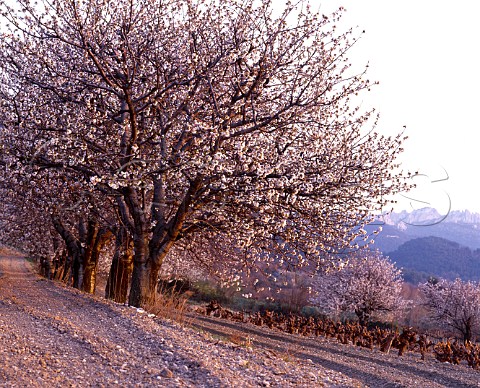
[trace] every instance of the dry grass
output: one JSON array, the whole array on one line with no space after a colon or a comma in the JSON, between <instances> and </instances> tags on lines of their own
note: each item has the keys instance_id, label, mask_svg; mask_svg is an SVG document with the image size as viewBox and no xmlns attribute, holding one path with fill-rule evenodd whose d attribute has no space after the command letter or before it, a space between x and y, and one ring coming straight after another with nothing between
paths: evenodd
<instances>
[{"instance_id":1,"label":"dry grass","mask_svg":"<svg viewBox=\"0 0 480 388\"><path fill-rule=\"evenodd\" d=\"M247 335L245 337L240 335L236 333L233 333L228 335L227 340L232 343L239 346L243 347L250 348L253 346L253 339Z\"/></svg>"},{"instance_id":2,"label":"dry grass","mask_svg":"<svg viewBox=\"0 0 480 388\"><path fill-rule=\"evenodd\" d=\"M144 308L149 312L156 315L156 316L175 321L181 324L187 324L186 317L186 313L188 308L187 303L190 298L194 293L190 291L183 293L179 293L174 291L160 290L161 291L156 293L154 301Z\"/></svg>"}]
</instances>

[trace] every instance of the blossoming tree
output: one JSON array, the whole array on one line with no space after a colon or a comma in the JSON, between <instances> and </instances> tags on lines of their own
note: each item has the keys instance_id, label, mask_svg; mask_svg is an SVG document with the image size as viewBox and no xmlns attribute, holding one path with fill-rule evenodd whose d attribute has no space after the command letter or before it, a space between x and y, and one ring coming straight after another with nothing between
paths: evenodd
<instances>
[{"instance_id":1,"label":"blossoming tree","mask_svg":"<svg viewBox=\"0 0 480 388\"><path fill-rule=\"evenodd\" d=\"M378 252L366 249L350 255L346 260L341 262L339 268L333 269L332 268L316 277L313 283L314 294L312 301L330 313L347 312L355 313L361 325L367 325L373 314L382 314L400 311L405 304L400 295L403 281L400 270L385 257Z\"/></svg>"},{"instance_id":2,"label":"blossoming tree","mask_svg":"<svg viewBox=\"0 0 480 388\"><path fill-rule=\"evenodd\" d=\"M362 226L370 221L372 211L383 209L388 196L408 187L396 170L396 158L401 151L402 137L383 137L374 131L377 116L371 111L363 112L354 102L357 94L371 88L364 71L354 74L345 55L355 40L351 31L339 35L336 30L340 12L328 17L312 12L306 2L288 3L280 16L273 16L271 1L87 0L41 0L37 6L27 0L18 0L14 8L0 0L2 30L0 40L0 118L3 147L3 164L27 176L42 176L53 171L82 186L81 190L110 200L133 242L134 264L129 303L142 306L151 299L163 261L178 247L216 235L244 252L244 260L250 267L257 260L277 260L279 254L294 265L319 264L323 253L335 253L350 245L362 232Z\"/></svg>"},{"instance_id":3,"label":"blossoming tree","mask_svg":"<svg viewBox=\"0 0 480 388\"><path fill-rule=\"evenodd\" d=\"M471 341L478 330L480 326L480 286L478 283L469 281L465 282L460 279L453 281L448 281L443 279L439 281L430 281L419 286L423 294L423 305L427 310L432 321L447 328L453 329L462 335L464 341Z\"/></svg>"}]
</instances>

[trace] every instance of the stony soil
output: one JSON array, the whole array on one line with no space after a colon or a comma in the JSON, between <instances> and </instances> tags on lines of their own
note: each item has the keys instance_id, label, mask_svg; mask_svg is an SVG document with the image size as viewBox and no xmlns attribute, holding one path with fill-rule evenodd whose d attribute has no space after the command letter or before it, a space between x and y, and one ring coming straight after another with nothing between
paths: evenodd
<instances>
[{"instance_id":1,"label":"stony soil","mask_svg":"<svg viewBox=\"0 0 480 388\"><path fill-rule=\"evenodd\" d=\"M382 353L378 349L370 350L351 345L342 345L333 339L321 337L306 337L270 330L266 328L244 323L231 322L218 318L195 315L191 314L192 320L192 326L218 336L224 336L240 338L248 336L252 339L253 346L257 349L263 349L282 358L294 358L306 361L318 366L339 372L356 380L362 386L384 388L397 387L438 388L442 387L461 388L480 387L480 371L473 370L466 365L453 365L436 361L431 353L426 356L426 360L422 361L419 353L408 353L399 358L395 349L388 354Z\"/></svg>"},{"instance_id":2,"label":"stony soil","mask_svg":"<svg viewBox=\"0 0 480 388\"><path fill-rule=\"evenodd\" d=\"M148 315L144 311L102 300L42 279L32 272L30 264L19 256L0 256L0 386L65 387L157 386L162 387L254 387L258 386L299 387L480 387L480 373L466 367L441 364L431 359L422 362L416 353L404 357L345 346L320 338L304 338L258 328L252 325L234 323L197 315L190 315L188 321L192 328Z\"/></svg>"},{"instance_id":3,"label":"stony soil","mask_svg":"<svg viewBox=\"0 0 480 388\"><path fill-rule=\"evenodd\" d=\"M298 386L302 387L321 386L362 386L357 382L341 374L316 366L312 362L284 359L262 349L256 349L173 323L149 316L141 310L108 302L42 279L32 273L29 263L20 257L3 255L0 259L0 358L2 362L0 372L0 386L31 387L108 387L112 386L213 387Z\"/></svg>"}]
</instances>

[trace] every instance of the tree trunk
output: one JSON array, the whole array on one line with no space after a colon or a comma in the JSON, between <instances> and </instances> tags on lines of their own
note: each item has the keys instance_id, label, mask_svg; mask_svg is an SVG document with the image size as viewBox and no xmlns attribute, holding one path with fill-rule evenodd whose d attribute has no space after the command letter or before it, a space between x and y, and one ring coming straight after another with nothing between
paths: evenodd
<instances>
[{"instance_id":1,"label":"tree trunk","mask_svg":"<svg viewBox=\"0 0 480 388\"><path fill-rule=\"evenodd\" d=\"M83 255L84 251L79 240L67 229L63 225L57 216L52 216L52 220L55 230L57 231L64 241L67 249L67 256L61 280L69 284L73 274L73 286L79 289L82 275L82 264L81 259ZM79 227L80 235L82 232L82 224L80 221Z\"/></svg>"},{"instance_id":2,"label":"tree trunk","mask_svg":"<svg viewBox=\"0 0 480 388\"><path fill-rule=\"evenodd\" d=\"M54 236L52 243L53 243L53 248L54 252L50 259L51 263L52 263L51 268L51 275L50 279L55 279L57 280L61 278L61 274L60 273L62 270L64 262L64 250L63 246L62 241L58 236Z\"/></svg>"},{"instance_id":3,"label":"tree trunk","mask_svg":"<svg viewBox=\"0 0 480 388\"><path fill-rule=\"evenodd\" d=\"M163 216L158 214L158 208L154 212L157 222L152 231L150 222L146 216L142 202L133 188L124 188L123 197L133 220L131 224L133 230L135 251L134 264L129 300L130 305L139 307L148 305L154 302L159 272L164 259L174 244L179 235L186 218L194 197L202 185L203 178L200 174L190 182L190 186L172 218L166 223Z\"/></svg>"},{"instance_id":4,"label":"tree trunk","mask_svg":"<svg viewBox=\"0 0 480 388\"><path fill-rule=\"evenodd\" d=\"M79 253L75 254L73 258L72 271L72 286L75 288L79 289L81 284L83 280L83 268L82 261L79 256L78 254Z\"/></svg>"},{"instance_id":5,"label":"tree trunk","mask_svg":"<svg viewBox=\"0 0 480 388\"><path fill-rule=\"evenodd\" d=\"M72 285L73 270L73 266L74 258L72 253L67 249L67 250L64 263L61 280L62 282L67 284Z\"/></svg>"},{"instance_id":6,"label":"tree trunk","mask_svg":"<svg viewBox=\"0 0 480 388\"><path fill-rule=\"evenodd\" d=\"M464 338L464 343L468 341L471 342L472 340L473 335L472 328L472 324L471 326L468 322L465 326L465 329L463 333Z\"/></svg>"},{"instance_id":7,"label":"tree trunk","mask_svg":"<svg viewBox=\"0 0 480 388\"><path fill-rule=\"evenodd\" d=\"M135 251L134 262L129 300L129 305L139 307L144 307L151 304L155 301L155 296L158 283L158 276L164 259L173 245L173 240L168 240L158 249L150 249L145 238L144 243L139 246L135 245ZM142 253L149 255L142 256Z\"/></svg>"},{"instance_id":8,"label":"tree trunk","mask_svg":"<svg viewBox=\"0 0 480 388\"><path fill-rule=\"evenodd\" d=\"M94 294L96 285L96 277L99 258L104 245L108 242L111 237L111 232L104 228L99 228L98 223L91 220L89 223L86 241L87 249L85 250L83 268L84 268L83 281L81 287L83 291Z\"/></svg>"},{"instance_id":9,"label":"tree trunk","mask_svg":"<svg viewBox=\"0 0 480 388\"><path fill-rule=\"evenodd\" d=\"M129 305L139 307L144 307L153 304L155 300L155 295L160 267L160 265L154 265L153 261L149 260L145 264L134 259L132 278L129 299Z\"/></svg>"},{"instance_id":10,"label":"tree trunk","mask_svg":"<svg viewBox=\"0 0 480 388\"><path fill-rule=\"evenodd\" d=\"M88 231L87 226L84 221L80 218L77 226L78 238L76 242L77 249L74 253L73 267L72 275L73 273L73 288L81 289L83 282L84 269L85 255L86 251L85 247L90 247L87 241L87 235Z\"/></svg>"},{"instance_id":11,"label":"tree trunk","mask_svg":"<svg viewBox=\"0 0 480 388\"><path fill-rule=\"evenodd\" d=\"M112 299L119 303L126 303L130 278L132 273L133 265L133 241L125 228L119 228L116 234L115 251L110 270L105 291L105 297L108 299Z\"/></svg>"},{"instance_id":12,"label":"tree trunk","mask_svg":"<svg viewBox=\"0 0 480 388\"><path fill-rule=\"evenodd\" d=\"M84 292L92 293L95 285L95 276L96 264L92 258L95 244L99 232L99 228L97 223L93 220L89 220L88 223L86 233L84 233L84 237L81 241L85 241L85 246L84 253L82 259L82 278L79 286Z\"/></svg>"},{"instance_id":13,"label":"tree trunk","mask_svg":"<svg viewBox=\"0 0 480 388\"><path fill-rule=\"evenodd\" d=\"M53 279L58 280L62 280L63 278L63 274L65 269L66 257L66 253L64 248L60 253L55 256L53 260L54 266L54 272Z\"/></svg>"},{"instance_id":14,"label":"tree trunk","mask_svg":"<svg viewBox=\"0 0 480 388\"><path fill-rule=\"evenodd\" d=\"M106 288L105 298L112 299L119 303L126 303L127 299L129 283L133 268L133 251L130 250L116 256L112 262Z\"/></svg>"},{"instance_id":15,"label":"tree trunk","mask_svg":"<svg viewBox=\"0 0 480 388\"><path fill-rule=\"evenodd\" d=\"M40 258L41 270L41 275L48 279L50 279L51 265L51 261L50 257L46 256L48 257L42 257Z\"/></svg>"},{"instance_id":16,"label":"tree trunk","mask_svg":"<svg viewBox=\"0 0 480 388\"><path fill-rule=\"evenodd\" d=\"M54 273L55 269L52 256L47 259L48 261L48 270L47 279L52 280L54 277Z\"/></svg>"}]
</instances>

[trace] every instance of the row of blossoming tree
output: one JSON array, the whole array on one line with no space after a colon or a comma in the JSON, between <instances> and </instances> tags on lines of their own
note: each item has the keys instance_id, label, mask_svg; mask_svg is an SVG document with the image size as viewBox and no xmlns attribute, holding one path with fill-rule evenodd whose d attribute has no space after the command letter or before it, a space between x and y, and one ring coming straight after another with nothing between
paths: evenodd
<instances>
[{"instance_id":1,"label":"row of blossoming tree","mask_svg":"<svg viewBox=\"0 0 480 388\"><path fill-rule=\"evenodd\" d=\"M429 328L442 331L446 336L461 337L463 341L475 341L480 335L480 282L464 281L458 278L453 281L443 279L431 278L428 282L417 285L420 293L416 300L407 300L402 297L402 291L403 281L401 271L386 257L379 252L365 249L350 255L341 263L340 268L329 267L319 273L312 281L313 294L309 302L319 307L324 312L331 316L344 317L354 314L361 325L366 326L374 319L386 321L401 321L407 311L414 306L420 306L424 309L421 320Z\"/></svg>"},{"instance_id":2,"label":"row of blossoming tree","mask_svg":"<svg viewBox=\"0 0 480 388\"><path fill-rule=\"evenodd\" d=\"M192 269L204 269L224 275L255 270L259 262L283 262L286 267L310 266L313 270L327 263L328 258L365 240L363 226L371 221L371 213L384 209L389 196L407 188L407 183L396 167L404 137L384 137L375 131L377 115L357 107L358 96L372 87L364 72L353 71L346 55L358 37L351 31L339 32L340 11L327 17L312 11L306 1L287 2L283 11L274 12L271 1L89 0L0 1L0 124L2 215L2 241L47 261L66 251L62 278L91 293L94 288L98 259L107 246L112 258L107 296L121 301L128 297L130 305L144 305L152 299L161 267L182 263Z\"/></svg>"}]
</instances>

